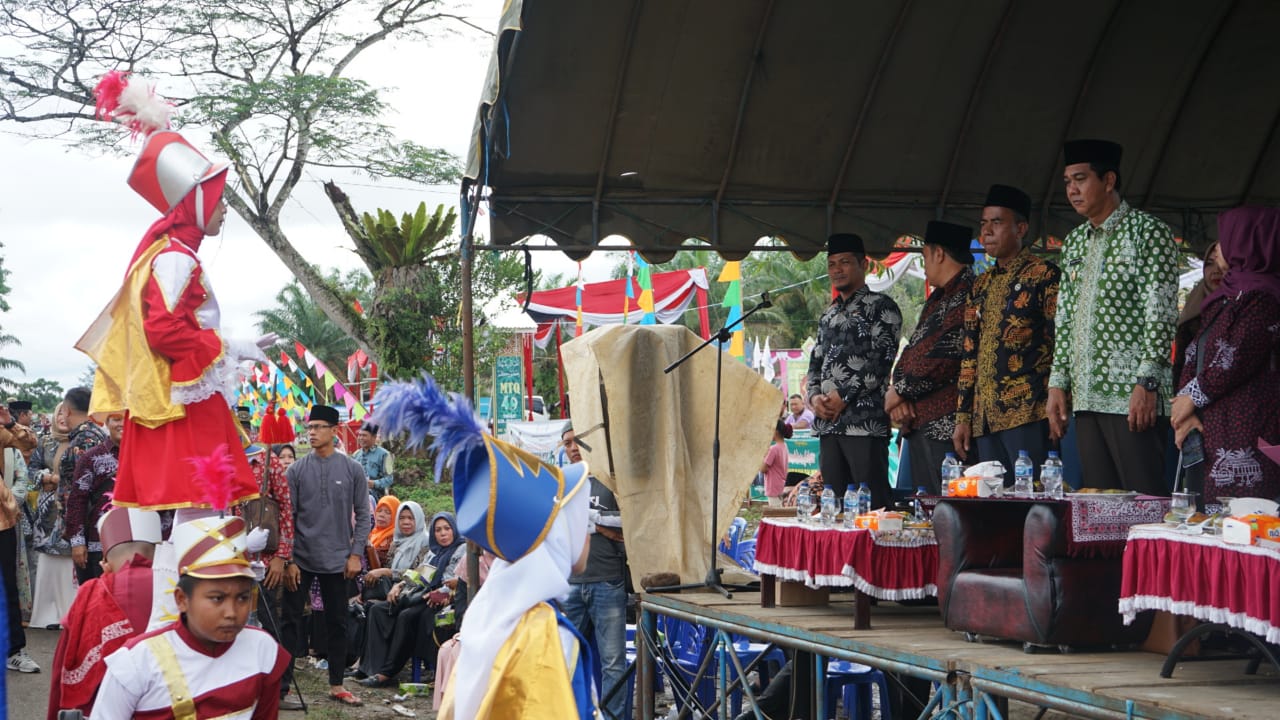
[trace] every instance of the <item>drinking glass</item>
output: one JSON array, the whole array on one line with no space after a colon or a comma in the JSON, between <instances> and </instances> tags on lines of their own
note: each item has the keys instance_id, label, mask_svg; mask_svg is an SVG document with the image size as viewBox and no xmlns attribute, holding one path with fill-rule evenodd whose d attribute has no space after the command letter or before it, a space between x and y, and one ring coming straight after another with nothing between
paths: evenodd
<instances>
[{"instance_id":1,"label":"drinking glass","mask_svg":"<svg viewBox=\"0 0 1280 720\"><path fill-rule=\"evenodd\" d=\"M1171 496L1171 500L1170 513L1179 519L1179 525L1175 528L1179 531L1185 532L1189 529L1186 521L1195 511L1195 493L1191 492L1174 492Z\"/></svg>"},{"instance_id":2,"label":"drinking glass","mask_svg":"<svg viewBox=\"0 0 1280 720\"><path fill-rule=\"evenodd\" d=\"M1046 477L1042 479L1045 497L1058 500L1063 499L1063 486L1061 477Z\"/></svg>"},{"instance_id":3,"label":"drinking glass","mask_svg":"<svg viewBox=\"0 0 1280 720\"><path fill-rule=\"evenodd\" d=\"M1004 481L1003 476L997 475L982 478L981 482L986 486L988 497L998 498L1002 496L1004 485Z\"/></svg>"}]
</instances>

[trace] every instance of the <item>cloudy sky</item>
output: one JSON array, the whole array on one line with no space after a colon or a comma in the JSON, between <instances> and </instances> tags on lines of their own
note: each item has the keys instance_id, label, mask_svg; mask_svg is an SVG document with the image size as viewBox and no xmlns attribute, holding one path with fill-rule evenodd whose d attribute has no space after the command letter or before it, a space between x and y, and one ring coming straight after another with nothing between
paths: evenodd
<instances>
[{"instance_id":1,"label":"cloudy sky","mask_svg":"<svg viewBox=\"0 0 1280 720\"><path fill-rule=\"evenodd\" d=\"M23 135L25 127L0 124L0 239L5 266L10 272L10 312L0 316L0 329L17 337L22 346L2 348L0 355L22 361L27 371L22 383L42 376L72 387L88 366L88 359L73 348L76 341L118 289L129 258L146 228L156 219L155 210L125 185L132 158L94 157L51 140L33 140ZM475 33L422 44L377 45L353 66L353 74L390 89L389 105L397 111L388 119L407 140L445 148L464 158L492 41ZM281 217L285 231L308 260L324 267L352 268L360 265L320 185L333 178L352 196L356 210L412 210L419 202L457 204L457 187L416 187L402 180L378 181L311 169ZM205 239L200 255L222 310L222 327L226 337L256 337L254 312L272 305L275 294L292 278L287 269L243 221L232 213L221 236ZM477 0L470 15L481 27L496 27L500 0ZM575 273L575 265L557 253L534 253L535 265L552 272ZM603 279L614 260L598 252L585 265L589 279Z\"/></svg>"}]
</instances>

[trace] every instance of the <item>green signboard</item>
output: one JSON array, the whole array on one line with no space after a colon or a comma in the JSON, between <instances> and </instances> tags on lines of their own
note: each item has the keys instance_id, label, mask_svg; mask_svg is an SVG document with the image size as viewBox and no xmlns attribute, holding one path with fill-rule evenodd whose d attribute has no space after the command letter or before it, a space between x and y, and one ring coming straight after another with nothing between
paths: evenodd
<instances>
[{"instance_id":1,"label":"green signboard","mask_svg":"<svg viewBox=\"0 0 1280 720\"><path fill-rule=\"evenodd\" d=\"M495 434L500 437L505 433L507 421L525 419L524 410L523 364L520 356L497 356L495 364L494 400L495 414Z\"/></svg>"},{"instance_id":2,"label":"green signboard","mask_svg":"<svg viewBox=\"0 0 1280 720\"><path fill-rule=\"evenodd\" d=\"M810 436L807 430L800 430L791 438L786 440L788 455L788 472L812 474L819 470L819 438Z\"/></svg>"}]
</instances>

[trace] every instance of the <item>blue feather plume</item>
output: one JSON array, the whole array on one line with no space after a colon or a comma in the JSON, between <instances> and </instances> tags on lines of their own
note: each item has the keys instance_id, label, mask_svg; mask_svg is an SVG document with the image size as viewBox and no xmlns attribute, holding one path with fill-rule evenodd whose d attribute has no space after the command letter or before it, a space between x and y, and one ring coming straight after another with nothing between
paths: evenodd
<instances>
[{"instance_id":1,"label":"blue feather plume","mask_svg":"<svg viewBox=\"0 0 1280 720\"><path fill-rule=\"evenodd\" d=\"M461 452L482 445L485 428L466 398L458 394L444 392L428 373L415 382L385 382L376 394L374 420L385 432L393 434L404 433L408 435L407 446L411 448L421 448L431 439L430 448L436 455L435 474L438 481L445 466L451 467L453 459Z\"/></svg>"}]
</instances>

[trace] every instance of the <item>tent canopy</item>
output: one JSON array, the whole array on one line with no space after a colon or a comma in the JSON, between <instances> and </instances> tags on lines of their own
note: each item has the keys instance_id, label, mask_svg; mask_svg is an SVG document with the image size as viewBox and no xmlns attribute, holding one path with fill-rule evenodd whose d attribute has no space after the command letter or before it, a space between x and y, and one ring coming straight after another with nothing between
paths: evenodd
<instances>
[{"instance_id":1,"label":"tent canopy","mask_svg":"<svg viewBox=\"0 0 1280 720\"><path fill-rule=\"evenodd\" d=\"M511 0L503 18L482 97L463 188L471 204L488 200L493 244L509 245L541 233L579 260L611 233L625 236L652 261L665 261L689 238L701 238L728 258L742 258L762 236L776 236L803 258L817 253L831 231L858 231L876 252L887 252L899 233L921 233L927 220L938 218L975 226L988 185L997 182L1020 186L1034 198L1033 235L1061 235L1080 222L1062 193L1061 143L1075 137L1103 137L1123 143L1122 194L1133 204L1157 213L1198 247L1212 235L1216 211L1245 203L1271 204L1280 199L1280 93L1273 91L1280 64L1273 40L1280 28L1280 4L1271 0L1099 0L1087 3L925 0L779 2L775 0Z\"/></svg>"}]
</instances>

